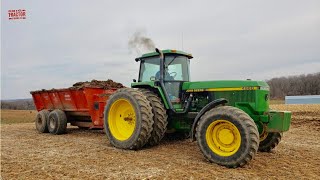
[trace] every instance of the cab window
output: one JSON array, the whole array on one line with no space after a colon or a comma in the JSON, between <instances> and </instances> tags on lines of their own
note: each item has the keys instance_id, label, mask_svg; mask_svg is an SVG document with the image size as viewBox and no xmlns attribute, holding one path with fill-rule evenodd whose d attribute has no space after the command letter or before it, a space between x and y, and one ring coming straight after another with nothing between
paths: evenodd
<instances>
[{"instance_id":1,"label":"cab window","mask_svg":"<svg viewBox=\"0 0 320 180\"><path fill-rule=\"evenodd\" d=\"M189 81L189 62L190 62L188 58L184 56L180 56L169 55L165 56L164 78L165 81ZM159 80L160 76L160 60L158 56L141 60L140 68L139 81L140 82L151 81L152 79Z\"/></svg>"},{"instance_id":2,"label":"cab window","mask_svg":"<svg viewBox=\"0 0 320 180\"><path fill-rule=\"evenodd\" d=\"M159 57L152 57L145 60L141 60L140 68L140 72L139 79L140 82L151 81L152 77L155 78L156 73L160 71L160 62Z\"/></svg>"}]
</instances>

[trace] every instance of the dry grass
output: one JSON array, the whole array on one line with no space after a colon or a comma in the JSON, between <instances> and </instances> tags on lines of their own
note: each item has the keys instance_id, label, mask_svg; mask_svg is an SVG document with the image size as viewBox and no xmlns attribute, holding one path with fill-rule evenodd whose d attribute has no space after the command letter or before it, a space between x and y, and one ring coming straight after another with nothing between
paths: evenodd
<instances>
[{"instance_id":1,"label":"dry grass","mask_svg":"<svg viewBox=\"0 0 320 180\"><path fill-rule=\"evenodd\" d=\"M33 110L2 110L1 108L1 124L6 124L23 123L34 122L34 121L37 111Z\"/></svg>"},{"instance_id":2,"label":"dry grass","mask_svg":"<svg viewBox=\"0 0 320 180\"><path fill-rule=\"evenodd\" d=\"M301 126L305 124L306 124L312 125L320 131L320 104L312 104L308 105L271 105L270 107L277 110L282 110L291 111L292 113L292 125Z\"/></svg>"},{"instance_id":3,"label":"dry grass","mask_svg":"<svg viewBox=\"0 0 320 180\"><path fill-rule=\"evenodd\" d=\"M315 114L320 114L319 112L320 108L320 104L313 104L297 105L298 104L283 105L275 104L270 106L273 109L280 110L284 110L291 111L295 113L306 113L310 114L310 113L314 115Z\"/></svg>"},{"instance_id":4,"label":"dry grass","mask_svg":"<svg viewBox=\"0 0 320 180\"><path fill-rule=\"evenodd\" d=\"M284 100L280 100L276 99L274 100L270 100L270 103L271 105L276 104L283 104L286 102Z\"/></svg>"},{"instance_id":5,"label":"dry grass","mask_svg":"<svg viewBox=\"0 0 320 180\"><path fill-rule=\"evenodd\" d=\"M319 169L320 163L320 129L320 124L315 122L319 122L320 106L286 105L274 105L270 108L282 110L294 110L293 124L289 132L285 133L281 142L277 148L270 153L258 153L254 160L243 168L230 169L207 162L199 150L196 143L188 140L178 141L164 141L158 146L137 151L129 151L117 149L111 146L102 131L94 130L83 131L76 128L69 128L66 135L37 134L33 123L7 124L1 124L1 148L1 175L3 179L125 179L231 179L272 179L276 178L283 179L318 179L320 175ZM317 117L309 121L301 121L305 117Z\"/></svg>"}]
</instances>

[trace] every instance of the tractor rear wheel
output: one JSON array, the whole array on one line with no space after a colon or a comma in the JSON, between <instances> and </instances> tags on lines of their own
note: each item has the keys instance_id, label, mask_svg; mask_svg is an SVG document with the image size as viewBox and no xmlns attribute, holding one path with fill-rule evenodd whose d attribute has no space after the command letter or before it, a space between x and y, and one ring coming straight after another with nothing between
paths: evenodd
<instances>
[{"instance_id":1,"label":"tractor rear wheel","mask_svg":"<svg viewBox=\"0 0 320 180\"><path fill-rule=\"evenodd\" d=\"M36 116L35 121L36 128L39 133L48 133L48 129L47 122L49 118L49 113L51 113L47 110L42 110L38 112Z\"/></svg>"},{"instance_id":2,"label":"tractor rear wheel","mask_svg":"<svg viewBox=\"0 0 320 180\"><path fill-rule=\"evenodd\" d=\"M259 141L259 135L258 130L254 122L250 116L243 111L237 108L229 106L219 106L221 107L214 108L208 111L203 115L198 123L196 130L196 138L200 149L206 158L210 161L224 166L233 168L243 166L253 159L258 149Z\"/></svg>"},{"instance_id":3,"label":"tractor rear wheel","mask_svg":"<svg viewBox=\"0 0 320 180\"><path fill-rule=\"evenodd\" d=\"M258 150L262 152L269 152L277 146L281 140L282 136L282 133L276 132L266 132L261 135L260 136L260 141L259 148Z\"/></svg>"},{"instance_id":4,"label":"tractor rear wheel","mask_svg":"<svg viewBox=\"0 0 320 180\"><path fill-rule=\"evenodd\" d=\"M153 122L154 120L153 128L150 139L149 139L147 144L151 146L153 146L159 144L166 132L167 128L167 123L168 125L167 118L166 109L165 109L163 104L160 98L153 92L147 89L140 89L140 90L147 98L150 101L152 109L153 115Z\"/></svg>"},{"instance_id":5,"label":"tractor rear wheel","mask_svg":"<svg viewBox=\"0 0 320 180\"><path fill-rule=\"evenodd\" d=\"M67 119L66 115L63 110L57 109L56 109L51 112L50 111L48 122L47 120L48 131L52 134L57 134L55 135L64 134L66 132L67 124Z\"/></svg>"},{"instance_id":6,"label":"tractor rear wheel","mask_svg":"<svg viewBox=\"0 0 320 180\"><path fill-rule=\"evenodd\" d=\"M148 141L151 136L152 129L153 123L153 117L152 108L150 103L145 95L141 93L138 89L127 88L121 89L111 95L107 102L107 104L104 113L104 128L107 136L109 140L112 145L118 148L125 149L139 149L143 147Z\"/></svg>"}]
</instances>

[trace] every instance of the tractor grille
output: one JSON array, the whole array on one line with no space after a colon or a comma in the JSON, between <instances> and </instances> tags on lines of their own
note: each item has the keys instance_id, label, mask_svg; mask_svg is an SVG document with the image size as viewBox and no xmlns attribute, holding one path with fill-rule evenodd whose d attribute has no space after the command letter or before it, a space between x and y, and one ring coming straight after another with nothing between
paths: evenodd
<instances>
[{"instance_id":1,"label":"tractor grille","mask_svg":"<svg viewBox=\"0 0 320 180\"><path fill-rule=\"evenodd\" d=\"M213 97L214 99L223 98L227 99L229 101L229 105L234 105L234 103L239 102L255 102L255 91L250 90L246 91L245 90L243 91L235 91L219 92L215 92L213 93Z\"/></svg>"}]
</instances>

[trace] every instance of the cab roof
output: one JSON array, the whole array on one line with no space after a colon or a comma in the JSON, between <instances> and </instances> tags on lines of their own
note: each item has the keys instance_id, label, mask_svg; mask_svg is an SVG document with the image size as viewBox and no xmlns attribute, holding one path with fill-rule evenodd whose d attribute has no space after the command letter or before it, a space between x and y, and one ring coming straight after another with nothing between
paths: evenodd
<instances>
[{"instance_id":1,"label":"cab roof","mask_svg":"<svg viewBox=\"0 0 320 180\"><path fill-rule=\"evenodd\" d=\"M185 56L189 58L190 59L194 58L193 57L192 54L187 53L182 51L169 49L165 49L167 50L162 50L162 51L164 55L173 54ZM137 61L141 60L141 59L157 56L159 56L159 53L155 52L151 52L149 53L143 54L142 56L135 59Z\"/></svg>"}]
</instances>

